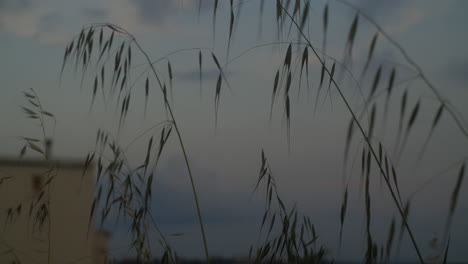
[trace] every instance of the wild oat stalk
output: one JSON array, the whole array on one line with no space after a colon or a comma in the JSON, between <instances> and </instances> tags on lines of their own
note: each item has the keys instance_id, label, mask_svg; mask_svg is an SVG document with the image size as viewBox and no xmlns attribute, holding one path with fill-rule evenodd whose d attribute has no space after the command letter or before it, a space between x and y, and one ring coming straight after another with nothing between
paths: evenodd
<instances>
[{"instance_id":1,"label":"wild oat stalk","mask_svg":"<svg viewBox=\"0 0 468 264\"><path fill-rule=\"evenodd\" d=\"M301 218L298 214L298 209L294 207L288 210L278 192L277 185L271 168L267 158L263 150L261 151L261 164L254 192L259 188L262 183L265 187L265 207L259 233L259 240L263 240L253 253L254 246L251 246L249 253L249 258L253 259L255 263L321 263L324 259L328 252L325 248L321 246L317 249L318 237L314 226L309 217L305 216ZM252 256L254 252L256 256Z\"/></svg>"},{"instance_id":2,"label":"wild oat stalk","mask_svg":"<svg viewBox=\"0 0 468 264\"><path fill-rule=\"evenodd\" d=\"M27 118L39 121L39 125L41 129L42 135L41 139L29 137L20 137L24 144L19 153L19 159L22 159L28 149L40 154L47 164L47 170L41 174L46 176L46 182L41 185L39 190L32 198L20 201L18 205L14 208L12 207L7 209L7 213L6 224L13 221L23 213L23 204L29 203L29 212L28 227L29 221L35 211L34 223L33 224L34 229L42 230L45 223L47 223L47 261L51 264L52 247L51 232L52 224L50 212L51 198L51 186L57 174L56 164L51 159L47 149L49 136L46 130L46 119L52 119L54 123L53 131L54 130L56 121L54 115L44 109L38 96L34 89L30 88L29 90L22 92L29 105L21 107ZM8 176L1 179L0 184L4 181L12 178L12 176ZM11 249L11 254L14 254L15 258L19 261L19 257L15 254L14 249Z\"/></svg>"},{"instance_id":3,"label":"wild oat stalk","mask_svg":"<svg viewBox=\"0 0 468 264\"><path fill-rule=\"evenodd\" d=\"M117 103L120 107L119 129L124 122L129 110L133 86L130 82L132 66L132 51L134 47L146 59L147 70L134 82L146 75L145 86L145 111L151 85L151 72L163 94L163 101L168 121L151 129L152 135L149 140L144 163L136 169L131 169L126 162L124 149L104 131L98 131L96 144L100 146L85 159L87 166L98 158L98 178L107 177L110 186L106 196L101 218L105 219L114 205L118 205L119 212L132 219L132 230L136 236L133 245L139 256L150 258L148 237L145 232L147 224L150 220L161 236L165 250L164 259L173 262L177 260L150 212L151 185L161 153L173 129L176 133L178 142L181 148L191 185L202 235L206 259L209 263L208 248L196 189L186 150L172 109L173 97L173 68L167 57L168 88L155 67L156 61L152 61L133 35L121 27L111 24L94 24L86 28L66 46L62 70L74 60L75 71L80 70L84 76L93 58L97 58L95 65L98 70L94 71L92 106L100 88L105 104L107 99L105 88L107 83L109 95L117 95ZM405 229L422 264L424 261L408 222L410 199L403 201L400 191L395 167L381 142L375 138L376 116L381 112L376 101L380 95L385 94L384 123L387 117L388 104L397 82L396 65L392 68L386 89L380 89L385 70L381 65L376 69L370 91L366 97L360 90L365 103L362 112L354 111L335 78L338 67L346 69L346 65L334 59L332 64L326 61L329 57L326 53L329 24L329 4L325 5L322 16L323 22L322 53L313 45L306 31L310 10L310 1L295 0L290 11L291 1L275 0L275 13L278 38L282 38L286 19L290 20L288 39L293 27L297 29L299 42L281 41L277 43L288 44L283 63L275 73L270 111L270 118L275 100L280 97L280 89L284 90L282 101L286 117L287 140L290 141L290 121L292 113L290 96L295 62L292 56L292 45L305 45L300 62L298 97L304 68L308 85L309 50L321 64L320 83L316 93L315 111L325 78L329 78L325 96L331 97L331 89L335 88L351 117L348 128L344 155L346 164L354 130L358 129L365 144L362 150L362 167L361 178L365 186L367 252L365 257L368 262L376 262L379 254L382 262L384 257L389 258L395 238L396 222L392 220L385 248L376 244L370 231L371 218L370 175L372 163L376 164L401 218L400 241ZM262 245L257 249L256 262L269 261L281 261L296 262L321 260L326 250L313 251L310 247L316 240L315 228L306 217L298 230L297 209L287 210L278 194L276 184L265 156L262 150L262 164L257 185L266 181L266 206L260 230L260 235L269 219L269 227ZM420 66L411 59L403 48L370 17L353 5L343 0L336 0L357 11L350 25L344 51L345 61L351 62L353 48L360 23L364 20L375 26L376 30L369 44L367 56L360 80L367 74L378 42L383 37L398 50L417 73L416 78L420 78L436 96L440 105L421 152L421 157L444 110L455 120L460 131L468 138L468 126L465 120L426 77ZM402 96L398 129L394 153L402 153L422 105L418 100L411 109L408 105L408 87ZM214 100L216 125L218 118L222 85L230 87L220 63L215 54L209 50L213 61L219 71ZM231 0L229 4L229 30L226 56L228 57L243 2L237 5ZM447 226L448 231L457 202L464 173L463 165L452 195ZM348 201L348 188L345 187L340 217L340 246ZM201 95L203 57L202 48L196 48L198 52L200 87ZM219 6L219 1L215 0L213 8L213 38ZM103 193L102 184L91 210L90 220ZM270 238L278 222L282 231L277 237ZM260 0L260 32L264 8L265 0ZM160 128L159 147L156 152L154 147L157 136L155 130ZM370 119L366 130L362 118L367 114ZM104 163L106 152L111 152L107 167ZM117 35L124 38L120 45L115 43ZM310 233L310 242L303 239L306 231ZM28 147L37 151L36 146L28 141ZM110 67L112 73L110 79L106 72ZM132 174L137 174L137 181L132 180ZM278 210L273 210L272 203L276 203ZM231 60L227 59L227 65L238 57Z\"/></svg>"},{"instance_id":4,"label":"wild oat stalk","mask_svg":"<svg viewBox=\"0 0 468 264\"><path fill-rule=\"evenodd\" d=\"M99 67L103 54L114 55L113 73L110 82L110 94L118 93L117 103L119 103L122 94L123 98L121 105L119 127L123 124L129 109L131 98L131 87L128 89L132 59L132 44L143 55L150 70L153 74L164 97L163 102L170 119L170 128L175 130L179 144L181 148L191 185L202 235L206 259L209 264L208 247L199 203L192 172L182 137L173 112L171 104L168 99L168 93L172 94L172 68L169 61L167 65L170 83L169 91L157 72L151 59L132 34L117 25L109 24L95 24L83 29L81 33L68 44L65 50L62 71L74 55L75 61L75 70L81 65L83 77L90 65L93 53L96 53L94 41L99 43L98 51L99 57L96 63ZM144 225L142 216L148 214L148 202L151 195L151 185L153 172L148 177L146 191L144 195L136 188L138 195L144 202L145 206L138 211L132 212L130 205L132 198L126 195L114 200L120 203L120 208L124 207L130 217L134 218L133 228L137 233L135 245L138 255L142 255L149 260L149 251L139 252L141 248L145 243L145 235L139 227ZM124 180L114 173L115 169L120 173L123 162L121 158L122 151L115 143L109 144L114 155L114 161L110 163L105 172L109 174L111 186L106 199L106 208L103 214L103 221L110 210L109 204L111 195L114 191L114 183L115 179L120 185L126 186L125 190L132 186L130 175ZM99 87L104 93L105 67L106 60L101 65L102 70L96 74L93 84L93 103ZM161 134L160 147L158 154L158 161L162 149L170 134L169 129L165 135L164 128ZM126 38L115 50L111 52L114 39L116 35ZM146 174L152 143L152 137L148 146L147 156L144 166L143 176ZM108 137L98 131L97 143L101 142L102 146L106 146ZM101 158L98 159L98 182L103 168ZM92 216L100 196L100 191L96 199L94 200L90 217ZM145 85L145 96L148 97L149 82L146 78ZM220 80L222 71L215 55L211 54L220 71ZM104 43L104 30L110 30L110 35ZM89 165L95 153L88 155L86 162ZM221 84L219 83L217 89L217 101L219 101L219 92ZM96 36L99 30L99 37Z\"/></svg>"},{"instance_id":5,"label":"wild oat stalk","mask_svg":"<svg viewBox=\"0 0 468 264\"><path fill-rule=\"evenodd\" d=\"M356 6L349 2L345 0L334 0L352 9L358 13L362 17L376 28L381 35L386 39L397 49L407 62L409 64L410 64L417 73L419 77L426 85L436 97L441 104L445 104L451 106L446 109L450 116L452 117L459 129L464 135L468 140L468 123L449 101L449 100L442 95L439 90L427 77L420 65L413 59L411 57L401 44L399 43L388 33L370 16L365 12ZM376 42L376 37L373 38L372 43ZM375 44L371 44L372 48Z\"/></svg>"},{"instance_id":6,"label":"wild oat stalk","mask_svg":"<svg viewBox=\"0 0 468 264\"><path fill-rule=\"evenodd\" d=\"M330 77L330 86L332 83L338 92L340 97L343 101L348 111L351 115L354 122L357 126L369 149L369 153L370 153L377 164L381 174L383 176L394 203L396 206L399 212L405 227L411 239L414 248L416 252L421 263L424 263L424 261L412 231L407 222L400 204L390 183L388 176L384 170L382 165L370 141L370 136L364 130L360 122L351 107L347 99L344 95L340 87L337 83L333 77L331 70L326 67L325 63L319 55L312 44L308 38L301 29L300 25L295 21L294 17L290 14L286 8L281 5L281 7L284 13L294 24L301 33L302 36L307 43L310 48L315 56L326 72ZM351 43L348 43L348 52L351 52L352 47L352 42L354 38L355 31L354 26L354 22L348 39Z\"/></svg>"}]
</instances>

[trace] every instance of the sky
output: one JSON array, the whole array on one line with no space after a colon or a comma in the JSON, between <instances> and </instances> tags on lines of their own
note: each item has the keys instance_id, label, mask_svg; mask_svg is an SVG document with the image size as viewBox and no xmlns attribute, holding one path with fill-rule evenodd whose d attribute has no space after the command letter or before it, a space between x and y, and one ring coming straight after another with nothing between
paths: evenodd
<instances>
[{"instance_id":1,"label":"sky","mask_svg":"<svg viewBox=\"0 0 468 264\"><path fill-rule=\"evenodd\" d=\"M36 123L26 118L20 107L28 104L21 92L34 88L45 109L55 115L57 121L47 123L47 133L54 138L53 153L54 157L82 159L94 148L97 129L107 129L124 147L144 131L165 118L161 94L152 86L146 116L144 112L144 80L136 78L143 68L144 56L135 51L134 70L135 89L126 123L119 132L115 106L99 97L90 111L93 75L86 75L81 86L81 75L74 73L73 67L66 68L60 85L60 70L65 46L83 27L96 23L113 23L128 30L153 60L165 58L154 65L167 82L167 57L173 69L173 109L192 165L211 254L222 256L245 256L251 244L256 242L264 204L263 189L253 193L260 166L262 148L268 157L282 197L288 206L296 205L301 213L310 216L318 231L321 243L338 259L359 259L364 255L365 238L363 196L359 186L360 156L363 141L356 136L350 152L350 163L343 169L343 150L350 116L335 89L326 97L322 94L314 111L314 104L320 77L320 63L311 57L309 61L310 92L303 78L300 94L298 90L298 69L295 69L291 92L290 144L288 144L284 107L280 99L275 103L270 121L271 92L275 73L283 62L288 42L297 42L296 33L284 33L281 40L276 33L275 6L267 0L263 18L259 16L259 1L235 1L235 11L242 5L228 53L229 3L220 1L214 36L212 24L212 1L204 0L198 17L198 1L168 0L100 0L64 1L0 0L0 72L2 77L0 147L0 156L17 156L22 145L17 136L38 137L41 132ZM413 197L410 221L426 258L431 253L428 243L434 235L442 237L451 194L462 159L466 159L468 142L448 115L444 114L420 163L415 162L438 106L433 94L421 80L408 81L416 75L398 51L380 35L367 77L359 78L375 28L361 18L350 64L337 63L337 77L355 110L363 109L359 87L350 76L354 75L366 95L370 89L373 76L379 65L383 65L382 83L386 83L392 66L397 66L395 94L391 101L388 124L377 123L376 139L390 150L394 145L401 96L405 88L409 88L408 109L421 99L421 111L397 167L403 197ZM468 76L468 35L466 31L468 1L440 0L395 1L349 0L369 15L406 50L444 97L449 100L466 120L468 116ZM164 234L184 233L168 239L180 256L203 258L203 249L190 185L179 145L172 136L162 159L154 185L153 212ZM326 52L329 57L343 63L343 48L355 12L338 1L328 1L330 13ZM465 248L468 231L468 199L466 181L462 187L452 227L450 261L468 261ZM397 214L387 191L376 179L372 187L374 218L372 227L378 240L384 243L391 217ZM313 45L322 52L322 13L326 1L313 1L307 33ZM117 257L131 256L123 243L128 237L128 225L106 225L112 234L110 251ZM342 248L338 252L339 214L344 187L343 170L349 182L350 197ZM215 124L215 91L218 72L209 52L217 54L230 87L223 83L217 122ZM134 166L138 166L144 158L149 137L145 136L129 147L127 159ZM416 260L415 256L406 237L397 258L401 260ZM200 94L198 49L203 50L203 80ZM259 35L260 19L264 28Z\"/></svg>"}]
</instances>

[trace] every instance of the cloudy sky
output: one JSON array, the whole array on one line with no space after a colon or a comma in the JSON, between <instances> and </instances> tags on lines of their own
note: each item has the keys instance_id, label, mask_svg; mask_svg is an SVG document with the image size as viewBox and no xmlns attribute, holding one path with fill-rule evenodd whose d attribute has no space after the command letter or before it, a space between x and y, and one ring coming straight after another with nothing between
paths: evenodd
<instances>
[{"instance_id":1,"label":"cloudy sky","mask_svg":"<svg viewBox=\"0 0 468 264\"><path fill-rule=\"evenodd\" d=\"M165 117L160 94L152 93L144 116L144 82L134 74L136 90L124 128L118 133L118 117L113 106L99 98L90 112L93 78L87 77L80 88L81 75L75 75L72 67L66 70L60 88L59 77L64 47L86 24L111 22L131 32L153 60L168 56L173 69L173 106L194 172L211 254L225 256L245 256L251 243L256 241L263 208L262 191L253 195L262 148L268 156L282 196L289 206L295 205L315 223L322 243L339 259L358 259L365 253L363 196L359 187L361 139L356 138L347 168L343 168L343 152L349 115L335 90L315 101L320 72L319 61L309 59L309 93L304 80L298 94L298 75L294 77L291 100L291 141L288 147L285 115L282 102L278 101L269 120L271 93L275 72L281 65L288 45L280 41L297 42L296 33L277 36L274 5L267 1L262 21L263 31L259 34L259 1L235 1L236 14L240 14L234 33L230 51L226 52L229 28L229 3L221 0L214 35L212 24L212 1L204 0L198 19L198 1L170 0L100 0L64 1L0 0L0 70L2 79L0 147L0 156L16 156L22 146L18 136L36 137L41 134L37 124L25 118L19 106L27 104L21 92L33 87L45 108L56 115L57 124L48 123L48 133L54 137L53 156L67 158L84 158L94 147L96 131L100 128L110 131L124 147L144 131ZM381 35L367 77L359 78L375 28L361 18L354 46L352 63L337 67L338 76L356 111L363 107L359 90L350 73L361 81L361 88L367 94L377 67L382 63L385 83L392 67L396 65L398 74L395 97L390 104L389 123L377 125L376 140L381 140L389 150L394 147L400 99L405 88L410 88L408 107L412 107L421 98L421 112L398 166L402 197L412 197L411 223L425 256L432 254L428 245L434 234L442 236L451 194L462 159L466 158L468 142L448 115L444 115L420 164L414 165L438 106L433 93L418 79L414 80L415 72L400 53ZM452 0L384 1L354 0L350 2L364 10L410 54L444 97L453 104L464 118L468 118L468 76L468 35L466 31L468 2ZM164 233L185 233L169 239L180 256L203 257L203 251L190 187L180 150L174 137L161 162L154 188L154 213ZM330 14L327 55L342 62L344 45L355 12L337 1L329 1ZM466 183L462 188L452 228L451 260L467 260L466 244L468 211ZM374 234L384 244L391 216L397 214L386 189L376 180L373 186ZM313 1L307 31L313 45L322 50L322 13L325 1ZM350 183L349 213L344 231L343 248L338 252L339 213L344 185L342 179L344 169ZM221 94L217 126L215 127L214 97L218 71L210 56L209 49L218 55L231 89L224 85ZM110 226L112 237L110 248L117 258L131 254L121 249L127 235L127 225ZM144 137L130 148L128 159L136 167L144 158L148 137ZM416 257L407 240L400 249L399 259L414 261ZM198 48L204 51L203 86L200 94L198 71ZM134 72L140 71L144 58L135 53ZM167 78L167 60L161 60L156 67Z\"/></svg>"}]
</instances>

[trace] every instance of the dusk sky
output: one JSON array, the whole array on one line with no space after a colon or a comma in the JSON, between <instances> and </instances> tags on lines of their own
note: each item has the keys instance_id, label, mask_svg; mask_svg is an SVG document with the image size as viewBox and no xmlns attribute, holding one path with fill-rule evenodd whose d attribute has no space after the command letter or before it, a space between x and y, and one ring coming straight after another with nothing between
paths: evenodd
<instances>
[{"instance_id":1,"label":"dusk sky","mask_svg":"<svg viewBox=\"0 0 468 264\"><path fill-rule=\"evenodd\" d=\"M162 96L155 84L151 88L147 111L144 117L144 79L137 79L145 58L135 50L134 73L135 88L126 122L118 134L119 116L115 104L105 102L99 95L90 111L94 75L86 75L80 88L81 74L74 74L73 66L66 68L59 88L60 71L65 45L86 26L95 23L113 23L129 31L154 61L178 50L195 48L168 56L173 70L173 107L193 170L206 230L210 254L214 256L247 256L250 245L256 243L264 205L264 189L253 193L261 162L261 150L265 151L277 182L280 194L289 207L296 205L300 213L310 216L317 230L320 242L330 250L330 255L342 260L360 260L366 251L364 195L359 193L362 139L356 132L347 168L342 167L346 132L350 116L336 90L321 94L314 114L314 104L320 77L320 63L311 56L309 60L309 92L304 78L298 95L298 67L291 88L291 133L288 147L285 112L281 99L275 103L271 123L269 118L272 87L276 70L280 68L289 42L297 42L297 33L284 34L283 45L277 42L274 1L266 0L262 31L259 35L259 1L234 1L236 10L242 5L228 56L226 51L229 29L229 1L220 1L214 37L212 33L212 0L204 0L198 19L198 0L98 0L64 1L0 0L0 75L2 80L0 102L0 156L17 157L23 143L17 137L41 137L41 131L36 122L26 118L20 107L27 104L22 92L32 88L36 91L45 109L55 115L57 123L47 123L47 131L53 139L53 157L83 159L94 147L97 129L106 129L125 147L144 131L165 119ZM435 234L442 239L452 191L456 182L459 168L468 157L468 138L463 135L448 114L444 113L420 163L415 164L439 104L434 95L421 80L407 81L415 76L415 72L398 51L380 35L368 74L360 82L366 96L379 63L383 65L381 89L387 85L390 69L396 64L397 76L394 98L390 101L389 123L377 122L375 136L389 151L394 148L401 96L405 88L409 89L408 110L421 100L420 114L397 166L402 197L412 197L410 221L425 258L433 253L428 244ZM443 96L451 102L464 119L468 120L468 15L468 1L460 0L441 1L437 0L391 1L349 0L368 14L405 49ZM190 185L180 148L173 133L159 166L153 188L153 214L165 234L184 233L168 240L180 256L203 258L204 254ZM311 1L308 34L313 45L322 51L322 14L325 3L329 3L330 13L326 53L332 58L342 62L344 46L355 12L338 1ZM452 227L449 260L468 261L468 191L466 179L461 188ZM398 215L385 186L379 184L379 173L373 168L373 231L377 240L385 244L391 217ZM361 18L353 51L352 63L345 66L359 79L375 28ZM105 225L112 235L110 246L111 254L119 258L133 256L128 250L128 225ZM363 102L355 82L338 63L336 75L356 112L362 109ZM224 68L230 89L223 83L216 127L215 122L215 92L218 70L211 57L210 49L216 54ZM340 209L344 190L343 170L350 185L347 219L344 228L342 249L338 252ZM144 160L149 136L144 136L131 146L127 155L130 164L136 167ZM397 260L417 260L406 235ZM203 50L203 82L201 95L199 86L198 47ZM161 60L155 67L167 81L167 60ZM160 249L154 232L155 244L153 254L160 255ZM271 43L244 53L248 48ZM31 151L26 157L35 157ZM287 20L285 31L290 28Z\"/></svg>"}]
</instances>

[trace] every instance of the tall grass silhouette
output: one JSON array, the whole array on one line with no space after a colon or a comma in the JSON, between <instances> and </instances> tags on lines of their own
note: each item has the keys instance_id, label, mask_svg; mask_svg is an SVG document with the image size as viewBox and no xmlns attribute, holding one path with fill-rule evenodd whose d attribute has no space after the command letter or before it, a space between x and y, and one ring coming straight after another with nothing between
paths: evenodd
<instances>
[{"instance_id":1,"label":"tall grass silhouette","mask_svg":"<svg viewBox=\"0 0 468 264\"><path fill-rule=\"evenodd\" d=\"M286 141L290 140L291 118L294 114L294 91L301 97L301 83L305 82L307 90L315 96L311 117L323 101L332 99L332 92L337 94L334 104L343 103L346 111L341 115L349 117L343 150L344 187L340 212L339 245L346 227L350 177L346 176L349 165L360 159L360 181L363 192L366 250L363 260L367 263L390 263L397 243L401 244L403 235L407 234L420 263L425 263L420 243L408 221L412 197L402 193L399 183L398 162L403 155L408 144L414 137L415 124L422 121L420 117L422 111L433 115L425 134L425 140L417 156L418 161L424 155L436 129L443 129L440 124L441 119L451 119L464 138L468 139L468 123L453 105L429 79L424 71L396 40L363 11L344 0L336 0L340 7L353 11L355 15L349 23L342 58L335 58L327 53L330 34L330 24L333 20L328 2L323 7L310 0L294 0L256 1L259 5L259 33L262 33L265 5L273 6L278 42L255 46L236 57L230 57L231 45L237 32L237 22L242 19L241 8L250 8L249 1L237 1L221 2L214 0L212 8L213 35L217 24L221 7L228 10L229 29L226 33L226 64L222 65L219 54L208 48L190 48L173 52L163 58L168 61L163 67L150 57L132 33L117 25L108 23L88 25L66 45L60 75L71 69L92 81L92 107L100 98L115 107L120 128L125 125L135 91L143 87L145 116L149 99L157 89L162 95L161 102L166 112L166 119L156 124L134 140L149 139L144 153L145 158L138 167L131 167L126 158L126 148L121 146L112 134L101 129L97 131L95 149L85 157L85 169L92 163L96 163L98 189L90 214L90 220L99 216L101 224L107 220L111 211L130 221L133 240L130 246L142 261L150 261L153 257L150 247L153 242L148 235L151 228L158 232L163 250L162 262L177 263L178 258L160 229L151 211L152 185L160 159L170 137L175 137L183 156L195 204L206 262L210 264L210 253L203 220L203 206L200 202L184 138L174 111L173 85L175 81L170 56L182 52L193 52L197 57L200 92L207 81L203 79L203 71L210 63L218 70L213 97L216 124L221 117L219 113L224 89L232 89L225 70L229 63L252 51L274 45L282 50L283 58L273 75L271 92L267 95L270 99L270 119L274 118L273 109L278 103L282 106L286 120ZM256 187L265 186L265 207L259 230L259 240L251 246L249 255L254 263L314 263L333 258L323 245L319 245L318 233L309 217L301 216L299 208L287 208L279 194L281 186L277 185L266 154L262 149L260 167ZM398 215L391 220L386 242L379 243L372 234L373 212L372 181L381 181ZM405 65L415 72L415 77L410 80L399 78L399 65L373 67L376 50L382 41L386 41L403 56ZM448 259L450 230L465 173L466 158L456 163L460 167L451 196L443 238L444 264ZM355 59L354 50L360 28L364 23L373 29L362 67L358 70L352 63ZM399 88L414 79L421 80L438 103L436 108L427 107L423 97L412 92L408 87ZM390 144L384 142L382 133L376 132L380 126L394 125L387 120L393 112L397 118L395 140ZM310 36L308 29L311 22L312 8L321 10L322 36ZM25 93L26 97L38 110L24 109L28 116L41 119L45 116L54 117L51 113L45 112L36 100L37 94ZM341 81L343 76L348 76L360 97L360 104L355 106L343 90L352 86ZM309 65L313 61L320 63L319 84L316 88L309 85L311 77ZM43 153L35 141L46 142L42 140L25 138L25 145L21 152L22 156L28 148ZM144 60L143 70L137 71L134 62L137 56ZM370 80L370 87L364 86L366 78ZM199 17L203 2L199 1ZM321 47L314 45L321 40ZM354 72L358 72L360 76L356 78Z\"/></svg>"}]
</instances>

